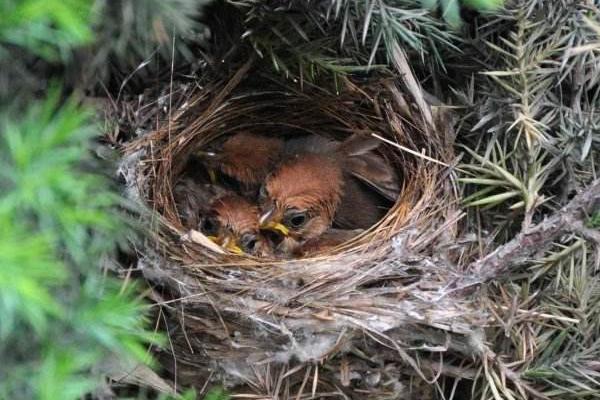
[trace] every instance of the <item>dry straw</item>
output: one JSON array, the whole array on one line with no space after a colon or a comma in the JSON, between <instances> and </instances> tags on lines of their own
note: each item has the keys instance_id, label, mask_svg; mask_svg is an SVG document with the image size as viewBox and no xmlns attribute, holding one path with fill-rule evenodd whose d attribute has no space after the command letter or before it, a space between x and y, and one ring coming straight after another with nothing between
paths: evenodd
<instances>
[{"instance_id":1,"label":"dry straw","mask_svg":"<svg viewBox=\"0 0 600 400\"><path fill-rule=\"evenodd\" d=\"M265 76L249 61L228 78L195 88L184 103L172 110L168 121L129 144L126 150L129 162L128 184L134 188L133 194L153 210L160 227L143 252L139 263L145 275L157 288L151 295L161 309L160 317L167 326L169 345L163 352L164 365L174 376L175 384L203 388L216 382L227 386L235 398L300 399L322 397L362 399L369 398L428 398L431 385L442 375L472 379L474 371L445 364L444 359L454 357L469 359L482 352L482 316L466 293L455 286L462 273L455 266L460 256L454 245L460 213L457 206L458 196L450 166L454 163L452 131L441 107L430 107L417 87L407 88L388 76L341 80L337 94L306 83L301 85ZM228 255L210 249L201 233L188 233L180 222L171 192L191 153L217 137L242 130L274 133L325 133L340 138L357 132L376 135L403 175L403 189L400 198L379 224L350 242L313 258L278 261Z\"/></svg>"}]
</instances>

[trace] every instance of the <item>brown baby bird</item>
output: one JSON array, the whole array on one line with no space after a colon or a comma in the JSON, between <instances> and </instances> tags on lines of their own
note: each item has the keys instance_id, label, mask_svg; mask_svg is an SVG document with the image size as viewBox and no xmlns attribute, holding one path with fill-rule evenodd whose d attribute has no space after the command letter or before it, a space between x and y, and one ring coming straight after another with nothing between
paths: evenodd
<instances>
[{"instance_id":1,"label":"brown baby bird","mask_svg":"<svg viewBox=\"0 0 600 400\"><path fill-rule=\"evenodd\" d=\"M228 191L220 186L204 183L200 183L189 177L184 177L177 182L173 190L173 196L175 201L176 209L183 226L189 229L196 229L200 221L200 217L209 211L209 205L219 196L223 195Z\"/></svg>"},{"instance_id":2,"label":"brown baby bird","mask_svg":"<svg viewBox=\"0 0 600 400\"><path fill-rule=\"evenodd\" d=\"M267 256L271 255L270 245L259 232L259 211L258 207L239 195L230 192L215 199L210 205L209 211L201 219L199 229L211 240L227 250L235 254L246 254L258 256Z\"/></svg>"},{"instance_id":3,"label":"brown baby bird","mask_svg":"<svg viewBox=\"0 0 600 400\"><path fill-rule=\"evenodd\" d=\"M277 249L280 253L293 254L305 243L317 239L333 225L337 228L348 229L366 229L378 221L386 212L386 203L395 199L399 193L399 178L389 163L380 155L373 152L381 142L371 137L357 134L340 143L323 138L315 137L306 138L304 143L290 143L284 161L266 180L261 190L260 201L263 213L260 218L261 228L276 231L284 237Z\"/></svg>"},{"instance_id":4,"label":"brown baby bird","mask_svg":"<svg viewBox=\"0 0 600 400\"><path fill-rule=\"evenodd\" d=\"M207 151L200 151L196 153L204 159L209 167L235 180L245 189L258 189L268 175L280 160L284 146L284 140L277 138L243 131L227 137L220 145L213 146L215 150Z\"/></svg>"},{"instance_id":5,"label":"brown baby bird","mask_svg":"<svg viewBox=\"0 0 600 400\"><path fill-rule=\"evenodd\" d=\"M259 211L258 207L242 197L218 185L198 183L190 178L183 178L175 186L173 192L178 213L182 223L187 229L197 229L203 233L212 241L229 251L236 254L247 254L259 256L267 256L271 254L270 244L259 234Z\"/></svg>"}]
</instances>

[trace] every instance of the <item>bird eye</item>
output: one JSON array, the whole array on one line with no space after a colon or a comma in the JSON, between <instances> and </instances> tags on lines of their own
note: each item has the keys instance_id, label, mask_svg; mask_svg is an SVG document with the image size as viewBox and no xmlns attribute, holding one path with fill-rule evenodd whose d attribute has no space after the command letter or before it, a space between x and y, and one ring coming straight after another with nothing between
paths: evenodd
<instances>
[{"instance_id":1,"label":"bird eye","mask_svg":"<svg viewBox=\"0 0 600 400\"><path fill-rule=\"evenodd\" d=\"M299 228L301 227L307 222L308 218L306 212L299 212L295 211L295 212L289 214L284 217L284 224L292 228Z\"/></svg>"},{"instance_id":2,"label":"bird eye","mask_svg":"<svg viewBox=\"0 0 600 400\"><path fill-rule=\"evenodd\" d=\"M257 238L255 235L251 234L246 234L241 237L240 242L241 246L244 251L244 252L251 253L254 251L257 243Z\"/></svg>"},{"instance_id":3,"label":"bird eye","mask_svg":"<svg viewBox=\"0 0 600 400\"><path fill-rule=\"evenodd\" d=\"M306 217L303 215L297 215L299 216L294 216L290 221L292 226L297 227L298 227L304 224Z\"/></svg>"},{"instance_id":4,"label":"bird eye","mask_svg":"<svg viewBox=\"0 0 600 400\"><path fill-rule=\"evenodd\" d=\"M215 235L218 233L219 227L219 222L213 217L208 217L203 220L200 228L203 233L207 235Z\"/></svg>"},{"instance_id":5,"label":"bird eye","mask_svg":"<svg viewBox=\"0 0 600 400\"><path fill-rule=\"evenodd\" d=\"M261 201L261 202L267 198L267 194L266 185L265 186L264 184L260 186L258 197L259 201Z\"/></svg>"}]
</instances>

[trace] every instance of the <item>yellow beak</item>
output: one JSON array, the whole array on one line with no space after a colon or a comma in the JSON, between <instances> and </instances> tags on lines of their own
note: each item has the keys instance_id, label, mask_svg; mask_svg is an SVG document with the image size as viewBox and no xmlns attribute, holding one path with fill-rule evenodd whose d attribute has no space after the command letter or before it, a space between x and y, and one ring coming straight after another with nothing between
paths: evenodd
<instances>
[{"instance_id":1,"label":"yellow beak","mask_svg":"<svg viewBox=\"0 0 600 400\"><path fill-rule=\"evenodd\" d=\"M237 245L237 241L228 236L229 237L226 237L221 245L224 248L231 253L241 255L239 254L244 254L243 250Z\"/></svg>"},{"instance_id":2,"label":"yellow beak","mask_svg":"<svg viewBox=\"0 0 600 400\"><path fill-rule=\"evenodd\" d=\"M219 236L220 237L212 236L207 236L208 239L217 244L231 253L241 255L239 254L244 254L243 250L238 246L236 241L227 236L223 239Z\"/></svg>"},{"instance_id":3,"label":"yellow beak","mask_svg":"<svg viewBox=\"0 0 600 400\"><path fill-rule=\"evenodd\" d=\"M272 221L269 221L263 224L262 224L260 228L275 231L280 233L284 236L288 236L289 234L289 229L284 225L280 223Z\"/></svg>"},{"instance_id":4,"label":"yellow beak","mask_svg":"<svg viewBox=\"0 0 600 400\"><path fill-rule=\"evenodd\" d=\"M260 229L270 230L278 232L284 236L289 236L289 229L284 225L278 222L272 220L276 209L272 208L265 212L259 219Z\"/></svg>"}]
</instances>

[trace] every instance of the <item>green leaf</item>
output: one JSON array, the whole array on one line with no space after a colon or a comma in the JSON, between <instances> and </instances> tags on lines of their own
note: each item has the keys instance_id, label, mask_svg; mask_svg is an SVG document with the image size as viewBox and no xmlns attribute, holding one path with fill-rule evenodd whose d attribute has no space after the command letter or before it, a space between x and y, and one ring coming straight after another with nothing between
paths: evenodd
<instances>
[{"instance_id":1,"label":"green leaf","mask_svg":"<svg viewBox=\"0 0 600 400\"><path fill-rule=\"evenodd\" d=\"M55 60L59 58L67 59L72 48L89 42L93 37L91 29L93 0L24 0L20 1L4 0L0 5L0 14L3 18L0 22L0 44L4 42L23 47L40 57L50 60Z\"/></svg>"},{"instance_id":2,"label":"green leaf","mask_svg":"<svg viewBox=\"0 0 600 400\"><path fill-rule=\"evenodd\" d=\"M592 214L592 215L587 221L586 225L591 228L600 228L600 211L596 211L596 212Z\"/></svg>"},{"instance_id":3,"label":"green leaf","mask_svg":"<svg viewBox=\"0 0 600 400\"><path fill-rule=\"evenodd\" d=\"M494 195L490 196L477 200L468 203L469 206L478 206L492 204L497 204L521 194L521 192L517 191L512 191Z\"/></svg>"},{"instance_id":4,"label":"green leaf","mask_svg":"<svg viewBox=\"0 0 600 400\"><path fill-rule=\"evenodd\" d=\"M0 395L9 398L19 398L19 393L36 393L40 399L79 399L98 383L98 378L92 378L90 369L107 354L113 354L125 360L132 359L152 364L146 345L162 343L162 337L147 329L146 306L137 299L134 284L123 290L113 277L103 275L100 263L102 259L113 256L117 243L127 235L128 229L123 222L127 218L118 212L119 199L102 177L82 171L80 166L91 161L88 145L90 138L96 133L90 122L90 113L73 99L61 100L59 89L53 89L45 101L35 102L22 114L5 112L0 115L0 186L4 189L0 194L0 323L0 360L21 360L19 364L0 365L0 377L6 377L8 368L11 379L6 383L0 378Z\"/></svg>"},{"instance_id":5,"label":"green leaf","mask_svg":"<svg viewBox=\"0 0 600 400\"><path fill-rule=\"evenodd\" d=\"M63 309L53 298L50 290L66 280L66 271L63 265L52 257L52 249L49 240L39 235L29 236L15 225L11 228L12 224L8 216L0 217L0 266L0 313L2 317L0 324L0 337L6 337L19 317L31 326L36 334L42 335L47 331L49 320L53 317L60 317L63 313Z\"/></svg>"},{"instance_id":6,"label":"green leaf","mask_svg":"<svg viewBox=\"0 0 600 400\"><path fill-rule=\"evenodd\" d=\"M430 10L434 10L437 6L438 4L438 0L421 0L421 6L426 9Z\"/></svg>"},{"instance_id":7,"label":"green leaf","mask_svg":"<svg viewBox=\"0 0 600 400\"><path fill-rule=\"evenodd\" d=\"M460 14L460 6L458 0L441 0L442 17L447 24L454 29L458 29L462 24L462 20Z\"/></svg>"},{"instance_id":8,"label":"green leaf","mask_svg":"<svg viewBox=\"0 0 600 400\"><path fill-rule=\"evenodd\" d=\"M67 348L58 349L50 343L50 348L44 356L38 371L33 377L37 391L37 398L40 400L51 400L62 399L67 400L80 398L91 390L97 385L98 376L95 380L89 373L85 373L96 361L98 355L85 349Z\"/></svg>"},{"instance_id":9,"label":"green leaf","mask_svg":"<svg viewBox=\"0 0 600 400\"><path fill-rule=\"evenodd\" d=\"M204 398L204 400L228 400L231 398L230 397L223 389L219 388L213 388L208 392Z\"/></svg>"},{"instance_id":10,"label":"green leaf","mask_svg":"<svg viewBox=\"0 0 600 400\"><path fill-rule=\"evenodd\" d=\"M504 0L463 0L464 4L473 8L480 11L494 11L499 9L504 6Z\"/></svg>"}]
</instances>

